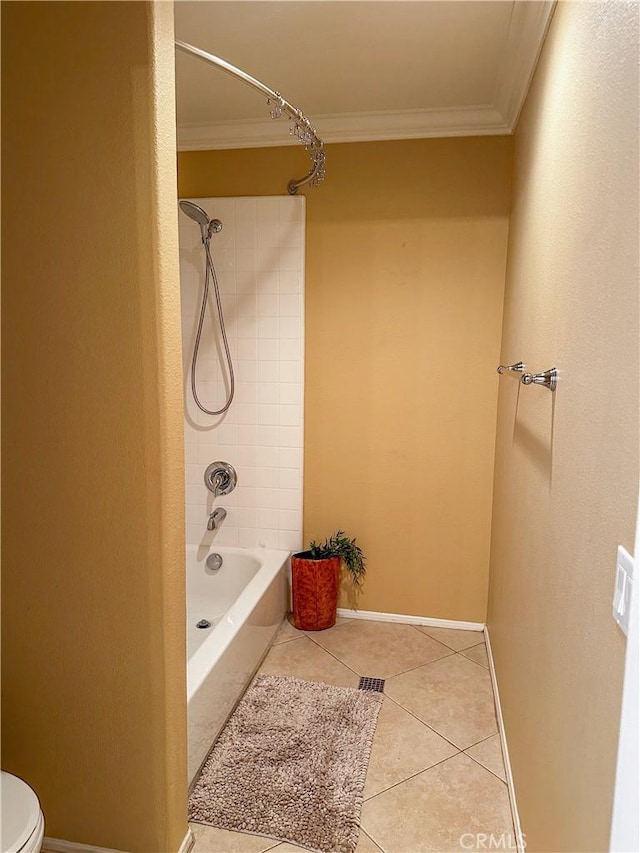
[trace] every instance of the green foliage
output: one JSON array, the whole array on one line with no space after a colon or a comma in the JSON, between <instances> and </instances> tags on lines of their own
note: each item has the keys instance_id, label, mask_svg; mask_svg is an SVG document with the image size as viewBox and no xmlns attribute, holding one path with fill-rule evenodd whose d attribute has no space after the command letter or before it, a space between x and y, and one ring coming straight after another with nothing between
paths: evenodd
<instances>
[{"instance_id":1,"label":"green foliage","mask_svg":"<svg viewBox=\"0 0 640 853\"><path fill-rule=\"evenodd\" d=\"M356 540L346 536L343 530L340 530L320 544L314 541L310 543L310 551L312 559L322 559L334 557L339 557L350 575L354 585L358 587L362 584L366 571L365 558L360 547L356 544Z\"/></svg>"}]
</instances>

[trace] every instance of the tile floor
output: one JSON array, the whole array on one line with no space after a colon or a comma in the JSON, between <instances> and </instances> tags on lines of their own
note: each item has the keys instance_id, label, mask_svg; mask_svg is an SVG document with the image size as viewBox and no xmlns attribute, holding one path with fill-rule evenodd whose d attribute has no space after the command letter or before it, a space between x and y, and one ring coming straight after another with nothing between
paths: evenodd
<instances>
[{"instance_id":1,"label":"tile floor","mask_svg":"<svg viewBox=\"0 0 640 853\"><path fill-rule=\"evenodd\" d=\"M476 842L478 832L503 838L501 850L516 848L483 634L474 632L339 618L335 627L321 632L301 632L285 621L259 673L287 675L343 686L357 687L360 675L386 679L384 701L378 721L365 788L358 853L444 853L482 849L482 841ZM264 838L192 824L196 838L195 853L295 853L302 848Z\"/></svg>"}]
</instances>

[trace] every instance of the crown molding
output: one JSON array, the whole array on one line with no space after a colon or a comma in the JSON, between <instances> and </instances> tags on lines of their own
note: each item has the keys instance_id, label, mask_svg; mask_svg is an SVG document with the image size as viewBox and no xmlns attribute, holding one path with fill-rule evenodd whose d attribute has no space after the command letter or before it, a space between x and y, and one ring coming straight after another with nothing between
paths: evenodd
<instances>
[{"instance_id":1,"label":"crown molding","mask_svg":"<svg viewBox=\"0 0 640 853\"><path fill-rule=\"evenodd\" d=\"M535 2L515 1L509 27L502 70L497 80L493 104L445 109L362 112L313 116L312 121L319 135L325 143L338 143L484 135L503 135L513 133L529 88L557 0L542 0ZM177 146L179 151L189 151L283 146L299 144L296 138L290 136L286 122L260 118L220 122L180 124L177 130Z\"/></svg>"},{"instance_id":2,"label":"crown molding","mask_svg":"<svg viewBox=\"0 0 640 853\"><path fill-rule=\"evenodd\" d=\"M392 140L456 136L491 135L510 133L509 126L494 108L486 106L445 110L420 110L365 112L317 116L313 116L313 124L323 141L329 143ZM286 122L267 119L258 119L199 124L178 125L178 147L179 151L242 148L267 147L300 144L289 134Z\"/></svg>"},{"instance_id":3,"label":"crown molding","mask_svg":"<svg viewBox=\"0 0 640 853\"><path fill-rule=\"evenodd\" d=\"M507 132L513 133L515 129L531 83L556 4L556 0L543 0L539 2L515 1L508 34L505 57L501 74L497 82L494 106L503 117L509 128Z\"/></svg>"}]
</instances>

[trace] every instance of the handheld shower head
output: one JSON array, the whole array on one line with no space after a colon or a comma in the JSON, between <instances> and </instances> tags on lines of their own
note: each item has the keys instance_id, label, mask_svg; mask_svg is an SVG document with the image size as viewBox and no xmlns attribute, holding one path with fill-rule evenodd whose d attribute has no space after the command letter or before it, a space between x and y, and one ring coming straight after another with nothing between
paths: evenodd
<instances>
[{"instance_id":1,"label":"handheld shower head","mask_svg":"<svg viewBox=\"0 0 640 853\"><path fill-rule=\"evenodd\" d=\"M179 200L179 206L183 213L200 225L201 230L202 240L204 243L213 232L218 233L222 228L222 223L217 219L209 219L208 215L205 210L198 205L190 201L184 200Z\"/></svg>"},{"instance_id":2,"label":"handheld shower head","mask_svg":"<svg viewBox=\"0 0 640 853\"><path fill-rule=\"evenodd\" d=\"M181 200L179 202L180 209L190 218L200 225L203 244L205 242L208 234L209 218L206 212L199 206L191 201Z\"/></svg>"}]
</instances>

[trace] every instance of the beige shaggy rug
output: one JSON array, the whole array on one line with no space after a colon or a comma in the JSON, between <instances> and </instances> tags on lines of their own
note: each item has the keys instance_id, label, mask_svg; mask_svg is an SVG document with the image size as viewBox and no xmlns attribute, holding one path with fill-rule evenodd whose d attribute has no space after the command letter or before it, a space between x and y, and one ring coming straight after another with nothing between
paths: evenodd
<instances>
[{"instance_id":1,"label":"beige shaggy rug","mask_svg":"<svg viewBox=\"0 0 640 853\"><path fill-rule=\"evenodd\" d=\"M231 717L206 761L189 801L189 817L191 821L290 842L321 853L353 853L357 844L364 785L374 733L383 696L378 692L337 687L290 677L258 676Z\"/></svg>"}]
</instances>

